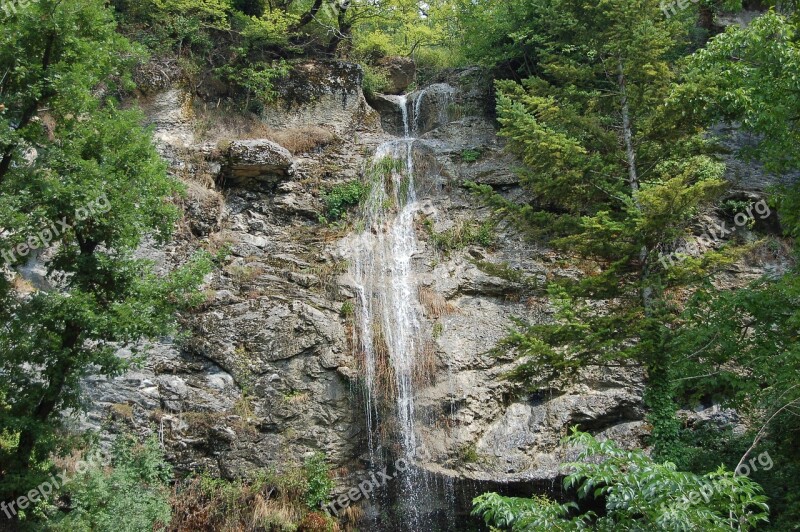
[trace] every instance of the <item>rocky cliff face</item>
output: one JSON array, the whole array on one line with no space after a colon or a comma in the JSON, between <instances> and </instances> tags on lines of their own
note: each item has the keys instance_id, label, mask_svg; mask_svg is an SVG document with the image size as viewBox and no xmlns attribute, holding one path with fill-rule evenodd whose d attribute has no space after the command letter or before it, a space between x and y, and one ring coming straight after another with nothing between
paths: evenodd
<instances>
[{"instance_id":1,"label":"rocky cliff face","mask_svg":"<svg viewBox=\"0 0 800 532\"><path fill-rule=\"evenodd\" d=\"M163 264L185 260L196 248L228 252L222 268L207 278L205 306L184 319L189 336L161 342L143 367L112 380L94 379L87 383L90 411L80 422L85 426L127 426L143 432L158 431L179 470L237 476L255 468L283 468L320 449L342 470L341 486L347 486L346 473L364 467L367 437L360 368L355 346L359 326L351 316L355 301L352 236L359 223L320 225L321 191L345 182L361 179L377 146L402 132L404 112L416 131L412 158L418 174L416 233L421 244L411 263L427 358L426 377L415 392L421 453L416 464L436 477L505 483L556 478L563 455L560 440L574 424L639 447L647 429L642 420L642 375L632 370L588 373L576 384L555 384L536 393L523 393L502 378L515 365L512 357L491 354L516 317L534 322L551 320L553 310L542 290L546 281L561 276L578 277L592 272L573 260L522 241L510 228L498 225L490 236L459 242L460 236L486 222L489 214L461 184L466 180L489 184L510 197L520 196L514 159L505 154L492 117L491 82L479 68L451 72L434 85L408 96L404 108L392 97L364 100L359 67L338 63L302 63L282 89L281 98L259 119L233 115L172 86L140 100L155 130L160 149L174 172L187 182L186 215L176 241L165 249L145 249L142 253Z\"/></svg>"}]
</instances>

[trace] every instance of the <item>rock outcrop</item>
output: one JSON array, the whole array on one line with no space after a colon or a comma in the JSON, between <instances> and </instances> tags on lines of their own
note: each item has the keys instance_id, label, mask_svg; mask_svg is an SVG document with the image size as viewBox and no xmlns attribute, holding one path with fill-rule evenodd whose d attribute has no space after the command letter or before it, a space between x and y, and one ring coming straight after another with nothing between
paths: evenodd
<instances>
[{"instance_id":1,"label":"rock outcrop","mask_svg":"<svg viewBox=\"0 0 800 532\"><path fill-rule=\"evenodd\" d=\"M223 169L226 181L239 185L244 185L253 181L274 185L290 177L294 172L292 155L287 149L274 142L264 139L253 140L235 141L231 143L227 150L225 164Z\"/></svg>"},{"instance_id":2,"label":"rock outcrop","mask_svg":"<svg viewBox=\"0 0 800 532\"><path fill-rule=\"evenodd\" d=\"M366 433L352 317L356 294L347 273L352 252L347 225L323 226L316 220L322 211L321 194L336 185L362 178L376 146L391 137L362 94L360 67L334 62L302 62L280 89L280 99L266 109L259 122L282 131L314 125L335 133L336 140L295 157L271 140L228 138L227 152L217 146L230 132L218 130L201 140L193 127L193 98L173 87L142 102L173 173L191 182L186 204L187 230L165 249L144 249L143 254L162 264L183 262L198 248L230 253L226 261L205 281L206 304L184 319L190 337L158 345L144 366L114 379L92 379L85 384L91 409L81 423L92 428L107 422L143 432L158 430L178 470L237 476L255 468L282 468L300 462L310 452L323 450L334 464L355 470L363 466ZM524 392L503 377L517 362L489 352L505 337L514 317L541 324L551 320L554 312L542 287L557 277L579 278L592 272L549 249L524 242L510 227L496 226L492 245L473 242L443 250L431 235L462 234L465 227L487 221L490 212L463 186L464 180L488 184L511 199L521 195L514 161L497 135L490 79L481 69L462 69L443 76L439 83L408 96L406 109L417 133L412 158L419 177L418 238L424 247L412 259L431 373L418 398L420 440L427 451L417 464L427 471L455 481L467 479L506 483L557 478L564 451L560 440L574 424L619 440L628 447L639 446L646 431L642 406L643 375L633 370L587 373L575 383L553 383L537 393ZM379 106L386 125L403 113L391 96ZM224 192L214 184L225 175Z\"/></svg>"},{"instance_id":3,"label":"rock outcrop","mask_svg":"<svg viewBox=\"0 0 800 532\"><path fill-rule=\"evenodd\" d=\"M377 63L378 68L386 75L388 83L387 93L397 95L404 93L416 80L416 66L413 60L406 57L391 56L380 59Z\"/></svg>"}]
</instances>

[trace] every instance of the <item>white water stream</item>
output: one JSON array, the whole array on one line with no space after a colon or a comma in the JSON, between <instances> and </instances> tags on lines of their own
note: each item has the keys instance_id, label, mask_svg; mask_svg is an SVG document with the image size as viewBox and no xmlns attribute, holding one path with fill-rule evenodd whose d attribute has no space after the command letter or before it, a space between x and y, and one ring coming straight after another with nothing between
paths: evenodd
<instances>
[{"instance_id":1,"label":"white water stream","mask_svg":"<svg viewBox=\"0 0 800 532\"><path fill-rule=\"evenodd\" d=\"M419 209L417 201L411 128L406 95L395 99L402 111L405 137L392 140L379 146L372 160L368 174L373 183L364 209L364 230L357 236L352 265L352 271L359 297L358 322L360 355L363 359L369 453L374 466L382 462L376 454L379 448L388 448L390 443L375 435L378 427L379 401L394 401L399 448L394 453L413 464L418 444L415 426L415 397L414 372L422 347L420 317L417 301L417 287L413 277L412 259L419 249L415 228L415 217ZM404 483L400 488L403 503L412 511L420 507L415 498L421 495L416 488L415 474L410 470L397 481ZM409 515L411 530L418 530L420 515Z\"/></svg>"}]
</instances>

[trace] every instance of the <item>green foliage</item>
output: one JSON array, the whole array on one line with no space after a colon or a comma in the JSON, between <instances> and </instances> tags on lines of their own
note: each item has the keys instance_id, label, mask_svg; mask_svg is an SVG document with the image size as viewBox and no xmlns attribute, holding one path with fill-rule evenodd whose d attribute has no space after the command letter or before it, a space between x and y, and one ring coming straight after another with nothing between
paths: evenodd
<instances>
[{"instance_id":1,"label":"green foliage","mask_svg":"<svg viewBox=\"0 0 800 532\"><path fill-rule=\"evenodd\" d=\"M305 461L303 469L307 480L306 497L306 502L311 509L318 508L324 503L327 502L334 487L334 483L330 475L330 469L326 461L326 456L322 453L316 453Z\"/></svg>"},{"instance_id":2,"label":"green foliage","mask_svg":"<svg viewBox=\"0 0 800 532\"><path fill-rule=\"evenodd\" d=\"M459 452L459 458L464 464L477 463L480 459L480 455L478 454L476 445L474 444L468 444L462 447Z\"/></svg>"},{"instance_id":3,"label":"green foliage","mask_svg":"<svg viewBox=\"0 0 800 532\"><path fill-rule=\"evenodd\" d=\"M365 63L371 63L385 56L403 56L413 58L418 67L435 69L459 65L462 61L460 47L463 37L456 19L452 0L432 0L423 5L413 0L388 0L378 3L369 2L357 3L348 18L353 21L352 46L353 55Z\"/></svg>"},{"instance_id":4,"label":"green foliage","mask_svg":"<svg viewBox=\"0 0 800 532\"><path fill-rule=\"evenodd\" d=\"M348 319L353 317L355 312L355 308L354 304L350 301L345 301L342 305L340 312L340 315L344 318Z\"/></svg>"},{"instance_id":5,"label":"green foliage","mask_svg":"<svg viewBox=\"0 0 800 532\"><path fill-rule=\"evenodd\" d=\"M495 244L496 239L495 228L495 223L491 220L487 220L481 223L473 220L462 221L457 223L451 228L439 233L435 231L432 219L426 219L423 224L430 240L437 250L444 253L449 254L450 252L460 250L472 245L476 245L491 249Z\"/></svg>"},{"instance_id":6,"label":"green foliage","mask_svg":"<svg viewBox=\"0 0 800 532\"><path fill-rule=\"evenodd\" d=\"M93 374L115 376L143 359L147 340L173 334L177 310L195 306L203 297L195 290L212 264L204 254L166 275L157 275L151 262L134 256L146 237L160 244L168 240L179 214L172 200L183 191L180 183L167 175L165 165L153 145L151 134L142 127L143 115L135 109L121 110L111 95L129 86L129 67L139 51L116 32L111 10L101 1L61 2L44 0L21 7L17 14L5 21L0 52L0 70L11 73L1 83L4 100L11 105L0 116L0 214L4 226L0 246L13 269L29 260L16 246L49 228L60 227L59 232L49 231L54 253L39 259L51 276L52 289L23 294L11 290L6 274L0 282L0 305L4 326L0 332L0 371L5 376L0 384L0 426L16 436L17 446L0 451L0 467L4 472L3 495L14 492L46 468L45 458L67 440L57 438L61 410L82 408L80 379ZM35 117L37 109L46 108L54 126L49 132ZM134 356L126 360L116 356L117 349L131 345ZM96 88L106 86L106 97ZM25 158L35 148L36 158Z\"/></svg>"},{"instance_id":7,"label":"green foliage","mask_svg":"<svg viewBox=\"0 0 800 532\"><path fill-rule=\"evenodd\" d=\"M461 157L462 161L466 163L473 163L478 161L482 155L480 151L475 149L467 149L461 152Z\"/></svg>"},{"instance_id":8,"label":"green foliage","mask_svg":"<svg viewBox=\"0 0 800 532\"><path fill-rule=\"evenodd\" d=\"M580 450L578 461L566 465L571 471L564 481L566 489L577 488L578 499L603 498L606 514L600 515L592 511L582 511L576 503L559 504L545 498L524 499L503 497L493 492L475 498L473 514L483 516L487 524L517 531L576 530L752 530L768 520L768 508L760 486L744 476L736 476L723 468L701 476L678 471L673 463L657 463L640 451L625 451L610 440L600 442L592 436L575 430L567 441Z\"/></svg>"},{"instance_id":9,"label":"green foliage","mask_svg":"<svg viewBox=\"0 0 800 532\"><path fill-rule=\"evenodd\" d=\"M389 86L389 81L385 73L379 69L365 64L361 66L364 70L363 87L364 92L367 97L372 98L377 94L386 92Z\"/></svg>"},{"instance_id":10,"label":"green foliage","mask_svg":"<svg viewBox=\"0 0 800 532\"><path fill-rule=\"evenodd\" d=\"M744 148L740 156L761 159L771 170L783 171L800 165L796 147L800 141L797 125L800 108L796 95L800 87L800 50L797 45L797 25L785 16L771 11L758 18L746 28L733 25L686 61L683 84L671 97L671 104L684 115L708 125L721 120L740 123L743 130L752 133L758 141Z\"/></svg>"},{"instance_id":11,"label":"green foliage","mask_svg":"<svg viewBox=\"0 0 800 532\"><path fill-rule=\"evenodd\" d=\"M325 207L323 219L326 223L331 222L335 222L341 219L345 216L348 209L359 205L366 196L369 190L367 185L359 181L352 181L344 184L335 186L326 191L322 196L322 200Z\"/></svg>"},{"instance_id":12,"label":"green foliage","mask_svg":"<svg viewBox=\"0 0 800 532\"><path fill-rule=\"evenodd\" d=\"M110 469L97 465L65 487L70 501L70 511L66 513L59 512L51 517L51 523L45 529L55 531L112 531L135 532L163 527L169 523L171 517L169 480L171 476L170 466L165 462L161 448L156 438L152 437L142 445L138 445L130 437L120 436L114 447Z\"/></svg>"},{"instance_id":13,"label":"green foliage","mask_svg":"<svg viewBox=\"0 0 800 532\"><path fill-rule=\"evenodd\" d=\"M217 69L217 73L221 78L237 85L244 89L248 96L248 102L244 103L247 108L250 95L262 103L272 103L278 95L275 89L275 82L289 74L290 68L284 61L277 61L270 63L260 61L246 66L238 65L226 65Z\"/></svg>"}]
</instances>

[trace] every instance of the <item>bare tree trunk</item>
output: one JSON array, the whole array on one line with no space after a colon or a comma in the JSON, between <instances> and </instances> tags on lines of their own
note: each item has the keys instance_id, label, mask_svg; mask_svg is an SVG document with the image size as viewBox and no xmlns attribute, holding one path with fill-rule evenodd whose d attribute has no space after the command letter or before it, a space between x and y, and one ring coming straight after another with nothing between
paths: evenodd
<instances>
[{"instance_id":1,"label":"bare tree trunk","mask_svg":"<svg viewBox=\"0 0 800 532\"><path fill-rule=\"evenodd\" d=\"M64 388L72 370L74 351L80 342L81 330L77 323L72 322L67 324L62 335L62 348L63 358L56 363L48 374L48 384L33 413L33 419L37 422L42 423L46 422L54 411L62 395ZM27 427L20 431L19 442L16 451L16 465L23 469L28 469L38 438L38 430L34 427Z\"/></svg>"},{"instance_id":2,"label":"bare tree trunk","mask_svg":"<svg viewBox=\"0 0 800 532\"><path fill-rule=\"evenodd\" d=\"M625 147L629 178L629 184L636 207L641 211L641 205L637 197L640 187L636 158L636 153L633 138L633 132L630 108L626 85L626 80L623 61L620 59L618 63L618 84L620 92L620 101L622 120L622 134ZM647 246L643 245L640 251L639 258L642 269L641 273L642 285L641 295L646 315L650 314L653 304L653 288L646 283L649 272L648 259L649 252Z\"/></svg>"},{"instance_id":3,"label":"bare tree trunk","mask_svg":"<svg viewBox=\"0 0 800 532\"><path fill-rule=\"evenodd\" d=\"M621 103L622 124L623 138L626 151L626 157L629 174L629 183L632 193L635 194L639 191L639 181L636 163L636 154L633 142L633 134L630 115L630 110L626 87L626 80L622 60L619 61L618 83L621 95ZM637 207L639 206L637 200Z\"/></svg>"},{"instance_id":4,"label":"bare tree trunk","mask_svg":"<svg viewBox=\"0 0 800 532\"><path fill-rule=\"evenodd\" d=\"M14 129L19 130L27 126L36 115L40 104L52 96L52 88L47 84L38 99L34 98L24 110L22 115L18 123ZM53 55L56 42L56 33L52 31L48 37L43 53L42 62L42 72L44 78L53 60ZM4 180L6 175L10 169L14 151L17 147L14 143L4 148L0 162L0 185Z\"/></svg>"}]
</instances>

